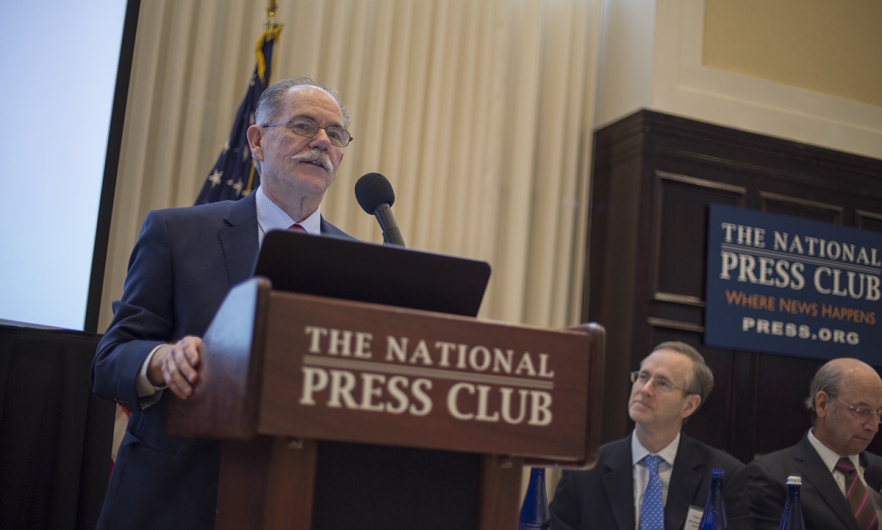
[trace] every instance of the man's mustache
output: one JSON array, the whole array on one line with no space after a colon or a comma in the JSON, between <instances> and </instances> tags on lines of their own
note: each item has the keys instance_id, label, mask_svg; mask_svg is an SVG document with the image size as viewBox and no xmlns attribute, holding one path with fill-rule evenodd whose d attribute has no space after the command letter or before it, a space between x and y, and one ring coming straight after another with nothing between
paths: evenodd
<instances>
[{"instance_id":1,"label":"man's mustache","mask_svg":"<svg viewBox=\"0 0 882 530\"><path fill-rule=\"evenodd\" d=\"M327 152L317 148L313 148L292 157L295 162L316 162L329 172L333 172L334 168L333 164Z\"/></svg>"}]
</instances>

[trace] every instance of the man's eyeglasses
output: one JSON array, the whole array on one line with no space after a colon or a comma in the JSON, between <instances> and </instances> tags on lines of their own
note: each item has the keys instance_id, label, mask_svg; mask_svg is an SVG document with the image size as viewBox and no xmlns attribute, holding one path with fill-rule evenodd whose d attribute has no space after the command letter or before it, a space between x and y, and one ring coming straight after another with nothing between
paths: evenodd
<instances>
[{"instance_id":1,"label":"man's eyeglasses","mask_svg":"<svg viewBox=\"0 0 882 530\"><path fill-rule=\"evenodd\" d=\"M345 147L353 138L347 130L341 127L332 126L327 128L319 126L316 122L309 118L303 117L296 117L291 119L264 125L261 127L268 128L278 125L284 125L297 135L309 138L313 138L317 133L319 129L324 129L326 132L331 144L341 147Z\"/></svg>"},{"instance_id":2,"label":"man's eyeglasses","mask_svg":"<svg viewBox=\"0 0 882 530\"><path fill-rule=\"evenodd\" d=\"M675 386L668 380L662 377L654 376L642 371L632 371L630 374L630 379L632 383L640 383L641 386L644 386L652 380L654 387L659 391L663 393L668 393L676 390L680 390L684 392L684 394L689 394L684 389Z\"/></svg>"},{"instance_id":3,"label":"man's eyeglasses","mask_svg":"<svg viewBox=\"0 0 882 530\"><path fill-rule=\"evenodd\" d=\"M865 421L873 415L879 423L882 424L882 410L874 411L867 407L859 406L861 407L856 407L844 401L836 396L830 395L831 399L836 399L850 408L855 416L860 419Z\"/></svg>"}]
</instances>

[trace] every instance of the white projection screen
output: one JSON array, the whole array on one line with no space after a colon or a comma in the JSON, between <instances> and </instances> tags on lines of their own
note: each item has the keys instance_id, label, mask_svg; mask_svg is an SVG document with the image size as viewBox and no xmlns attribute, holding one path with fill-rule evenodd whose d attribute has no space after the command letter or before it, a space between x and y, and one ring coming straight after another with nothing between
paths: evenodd
<instances>
[{"instance_id":1,"label":"white projection screen","mask_svg":"<svg viewBox=\"0 0 882 530\"><path fill-rule=\"evenodd\" d=\"M103 272L121 134L139 0L51 0L38 2L0 1L0 162L0 316L1 320L88 331L87 305L96 325L101 283Z\"/></svg>"}]
</instances>

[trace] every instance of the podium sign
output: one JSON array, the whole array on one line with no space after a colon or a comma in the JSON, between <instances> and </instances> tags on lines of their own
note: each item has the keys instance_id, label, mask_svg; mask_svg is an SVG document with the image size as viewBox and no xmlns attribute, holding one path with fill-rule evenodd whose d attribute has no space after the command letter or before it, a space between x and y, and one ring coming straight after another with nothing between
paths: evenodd
<instances>
[{"instance_id":1,"label":"podium sign","mask_svg":"<svg viewBox=\"0 0 882 530\"><path fill-rule=\"evenodd\" d=\"M489 453L579 460L583 456L586 416L589 336L583 333L551 331L394 308L279 292L271 301L259 418L262 433L277 435Z\"/></svg>"}]
</instances>

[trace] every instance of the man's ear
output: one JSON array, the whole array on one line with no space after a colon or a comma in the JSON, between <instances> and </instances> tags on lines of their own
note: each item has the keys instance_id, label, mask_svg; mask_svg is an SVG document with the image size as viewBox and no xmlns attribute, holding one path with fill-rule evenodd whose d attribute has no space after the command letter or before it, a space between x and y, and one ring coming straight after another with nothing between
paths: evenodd
<instances>
[{"instance_id":1,"label":"man's ear","mask_svg":"<svg viewBox=\"0 0 882 530\"><path fill-rule=\"evenodd\" d=\"M256 125L252 125L247 129L246 134L253 158L263 163L264 159L262 149L262 142L265 130L261 127Z\"/></svg>"},{"instance_id":2,"label":"man's ear","mask_svg":"<svg viewBox=\"0 0 882 530\"><path fill-rule=\"evenodd\" d=\"M814 399L816 415L819 417L825 417L828 413L830 405L830 396L824 391L820 391L815 394Z\"/></svg>"},{"instance_id":3,"label":"man's ear","mask_svg":"<svg viewBox=\"0 0 882 530\"><path fill-rule=\"evenodd\" d=\"M681 417L684 419L692 415L696 411L699 406L701 402L701 397L697 394L690 394L685 397L683 409L681 411Z\"/></svg>"}]
</instances>

